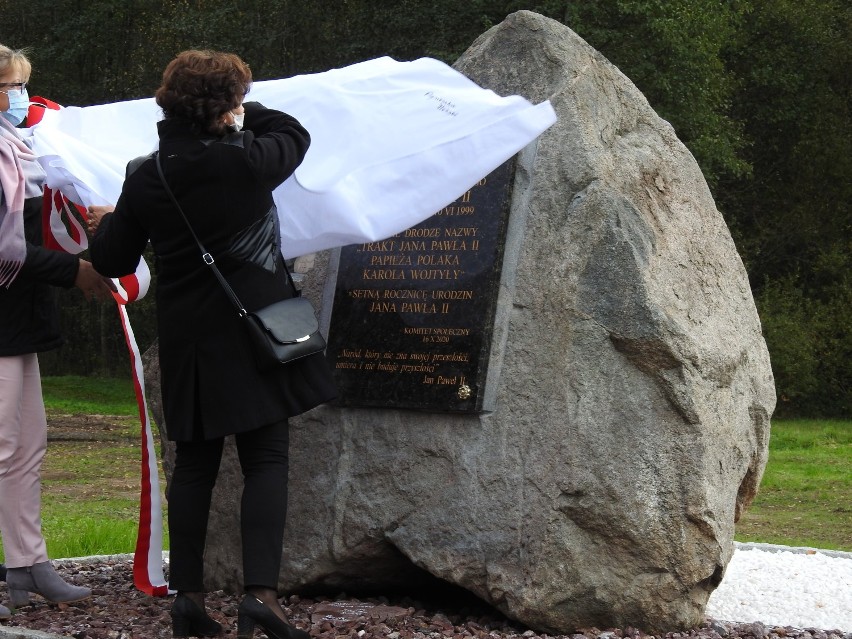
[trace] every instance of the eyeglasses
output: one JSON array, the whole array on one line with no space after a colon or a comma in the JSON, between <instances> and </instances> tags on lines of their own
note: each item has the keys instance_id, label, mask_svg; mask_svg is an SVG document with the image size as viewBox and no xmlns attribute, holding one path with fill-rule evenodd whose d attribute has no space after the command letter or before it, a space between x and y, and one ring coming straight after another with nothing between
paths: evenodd
<instances>
[{"instance_id":1,"label":"eyeglasses","mask_svg":"<svg viewBox=\"0 0 852 639\"><path fill-rule=\"evenodd\" d=\"M6 93L10 90L16 90L21 92L26 89L27 83L25 82L13 82L9 83L0 83L0 92Z\"/></svg>"}]
</instances>

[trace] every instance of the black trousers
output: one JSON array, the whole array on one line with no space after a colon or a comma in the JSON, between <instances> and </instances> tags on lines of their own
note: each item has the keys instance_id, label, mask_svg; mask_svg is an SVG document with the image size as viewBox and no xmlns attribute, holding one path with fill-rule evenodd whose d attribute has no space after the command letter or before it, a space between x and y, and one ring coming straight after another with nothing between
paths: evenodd
<instances>
[{"instance_id":1,"label":"black trousers","mask_svg":"<svg viewBox=\"0 0 852 639\"><path fill-rule=\"evenodd\" d=\"M244 480L240 516L244 587L260 586L277 589L287 504L289 429L285 420L234 436ZM203 558L212 493L221 461L224 439L177 442L175 467L168 493L168 521L170 541L169 587L174 590L195 592L203 590Z\"/></svg>"}]
</instances>

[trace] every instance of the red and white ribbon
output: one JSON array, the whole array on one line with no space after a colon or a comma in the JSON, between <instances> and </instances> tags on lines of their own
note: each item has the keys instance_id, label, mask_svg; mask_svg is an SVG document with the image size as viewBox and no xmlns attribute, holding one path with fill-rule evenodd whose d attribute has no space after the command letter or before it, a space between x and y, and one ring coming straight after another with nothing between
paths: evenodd
<instances>
[{"instance_id":1,"label":"red and white ribbon","mask_svg":"<svg viewBox=\"0 0 852 639\"><path fill-rule=\"evenodd\" d=\"M170 594L163 572L163 529L161 493L159 487L158 466L147 405L141 356L127 312L126 305L144 296L147 292L150 282L150 272L143 258L134 274L114 280L118 290L113 294L116 300L131 362L131 367L141 426L141 474L139 519L133 571L135 587L149 595L162 596Z\"/></svg>"}]
</instances>

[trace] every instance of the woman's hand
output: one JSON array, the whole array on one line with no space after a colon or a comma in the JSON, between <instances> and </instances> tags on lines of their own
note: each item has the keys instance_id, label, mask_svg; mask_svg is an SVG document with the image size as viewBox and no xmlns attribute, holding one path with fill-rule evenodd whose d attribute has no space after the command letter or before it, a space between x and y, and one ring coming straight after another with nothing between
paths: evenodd
<instances>
[{"instance_id":1,"label":"woman's hand","mask_svg":"<svg viewBox=\"0 0 852 639\"><path fill-rule=\"evenodd\" d=\"M87 226L89 235L93 235L96 231L99 225L101 220L106 214L111 213L114 209L114 207L109 205L101 206L103 205L93 205L88 207L87 212Z\"/></svg>"},{"instance_id":2,"label":"woman's hand","mask_svg":"<svg viewBox=\"0 0 852 639\"><path fill-rule=\"evenodd\" d=\"M112 298L112 292L116 290L115 284L109 279L97 273L90 262L80 259L77 275L75 279L75 286L82 291L87 301L91 301L94 299L105 301Z\"/></svg>"}]
</instances>

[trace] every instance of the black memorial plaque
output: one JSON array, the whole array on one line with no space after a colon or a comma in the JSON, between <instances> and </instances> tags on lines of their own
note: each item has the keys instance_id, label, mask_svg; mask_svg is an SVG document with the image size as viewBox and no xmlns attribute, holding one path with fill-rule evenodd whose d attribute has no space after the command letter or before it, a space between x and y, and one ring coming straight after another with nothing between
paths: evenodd
<instances>
[{"instance_id":1,"label":"black memorial plaque","mask_svg":"<svg viewBox=\"0 0 852 639\"><path fill-rule=\"evenodd\" d=\"M341 251L327 351L339 389L339 405L358 407L408 408L432 411L481 412L503 255L514 165L512 160L502 165L450 205L415 227L382 241L345 247Z\"/></svg>"}]
</instances>

